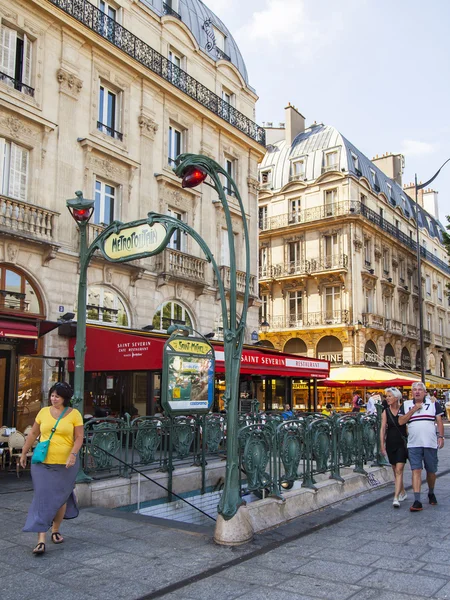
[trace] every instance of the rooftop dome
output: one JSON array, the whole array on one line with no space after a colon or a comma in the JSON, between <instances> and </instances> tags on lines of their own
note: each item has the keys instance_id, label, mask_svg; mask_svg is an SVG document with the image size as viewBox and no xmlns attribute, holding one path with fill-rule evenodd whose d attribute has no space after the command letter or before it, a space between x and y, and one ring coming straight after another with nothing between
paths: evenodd
<instances>
[{"instance_id":1,"label":"rooftop dome","mask_svg":"<svg viewBox=\"0 0 450 600\"><path fill-rule=\"evenodd\" d=\"M238 70L249 87L248 76L247 70L241 53L236 43L229 30L217 16L200 0L179 0L177 10L182 22L187 26L195 38L201 49L214 60L217 61L225 57L229 57L230 61ZM163 0L140 0L148 7L160 15L166 14L163 5ZM220 44L215 35L213 27L223 34L225 40L223 52L221 52Z\"/></svg>"},{"instance_id":2,"label":"rooftop dome","mask_svg":"<svg viewBox=\"0 0 450 600\"><path fill-rule=\"evenodd\" d=\"M400 208L407 219L415 219L416 213L415 204L398 183L390 178L367 157L344 137L334 127L321 124L314 124L294 138L292 145L288 145L284 139L276 142L269 146L266 154L260 166L260 170L271 169L271 180L273 190L279 190L290 182L292 173L291 166L296 159L302 159L304 163L304 183L318 179L325 171L336 171L352 174L357 177L364 177L369 183L375 194L383 193L392 205ZM419 206L419 226L426 229L431 237L436 237L442 242L444 229L441 223ZM335 161L332 168L328 167L326 155L330 152L336 152Z\"/></svg>"}]
</instances>

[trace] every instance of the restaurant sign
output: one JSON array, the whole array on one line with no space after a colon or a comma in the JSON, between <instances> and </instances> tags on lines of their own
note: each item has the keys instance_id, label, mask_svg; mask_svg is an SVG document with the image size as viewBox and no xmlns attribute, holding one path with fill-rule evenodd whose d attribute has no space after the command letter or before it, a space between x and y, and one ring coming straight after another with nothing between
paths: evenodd
<instances>
[{"instance_id":1,"label":"restaurant sign","mask_svg":"<svg viewBox=\"0 0 450 600\"><path fill-rule=\"evenodd\" d=\"M165 241L167 230L161 223L154 223L152 226L147 223L125 228L116 233L112 233L103 241L103 253L108 260L115 261L131 260L144 254L149 255L156 254L160 252Z\"/></svg>"},{"instance_id":2,"label":"restaurant sign","mask_svg":"<svg viewBox=\"0 0 450 600\"><path fill-rule=\"evenodd\" d=\"M214 349L208 342L198 338L187 338L181 335L172 337L165 343L163 353L162 394L161 398L164 410L171 414L187 414L206 413L211 409L214 399L214 380L215 362Z\"/></svg>"}]
</instances>

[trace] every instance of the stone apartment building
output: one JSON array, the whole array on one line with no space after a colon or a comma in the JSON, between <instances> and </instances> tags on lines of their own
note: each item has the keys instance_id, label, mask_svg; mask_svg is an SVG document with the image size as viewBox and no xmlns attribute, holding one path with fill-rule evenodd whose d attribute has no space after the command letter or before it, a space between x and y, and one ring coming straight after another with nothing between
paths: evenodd
<instances>
[{"instance_id":1,"label":"stone apartment building","mask_svg":"<svg viewBox=\"0 0 450 600\"><path fill-rule=\"evenodd\" d=\"M267 152L260 166L259 224L260 228L259 259L262 335L265 344L286 351L330 360L332 365L365 365L406 370L420 370L417 258L416 253L416 217L418 221L421 244L425 357L427 373L450 377L450 308L447 285L450 281L449 260L442 242L443 228L438 219L436 191L426 189L419 196L418 218L414 200L414 186L402 184L403 156L389 153L370 160L332 126L315 123L309 127L297 109L290 105L286 108L285 123L267 126Z\"/></svg>"},{"instance_id":2,"label":"stone apartment building","mask_svg":"<svg viewBox=\"0 0 450 600\"><path fill-rule=\"evenodd\" d=\"M0 0L1 40L0 90L0 311L0 423L15 423L21 430L31 422L51 381L58 377L56 357L68 357L68 339L49 331L60 316L76 312L79 251L79 233L64 203L79 189L96 204L89 228L89 241L114 220L126 222L145 217L149 211L169 214L188 223L200 233L214 253L224 274L229 269L226 225L222 208L211 188L183 189L172 171L174 158L181 152L202 153L217 160L234 177L241 191L253 248L257 248L257 166L263 157L265 132L253 122L256 93L250 85L241 53L226 26L199 0L92 0ZM113 265L96 255L88 271L88 322L135 330L151 325L155 332L164 332L172 320L184 322L203 333L213 330L220 339L221 325L213 271L192 239L177 234L163 253L149 260ZM120 386L136 404L148 395L147 387L157 390L159 382L137 373L124 378L114 373L101 386L106 392ZM242 222L236 199L228 189L240 271L244 269ZM248 332L258 329L258 305L255 301L247 316ZM257 253L251 254L252 297L256 302ZM91 380L91 396L99 391ZM238 282L242 289L245 275L242 271Z\"/></svg>"}]
</instances>

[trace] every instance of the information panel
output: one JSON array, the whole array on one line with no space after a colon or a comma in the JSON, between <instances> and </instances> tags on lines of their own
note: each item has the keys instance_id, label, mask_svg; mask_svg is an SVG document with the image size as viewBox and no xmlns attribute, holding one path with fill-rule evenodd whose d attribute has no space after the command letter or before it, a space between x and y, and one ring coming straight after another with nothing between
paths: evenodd
<instances>
[{"instance_id":1,"label":"information panel","mask_svg":"<svg viewBox=\"0 0 450 600\"><path fill-rule=\"evenodd\" d=\"M164 349L162 388L162 402L164 410L171 414L187 414L206 413L211 409L214 399L214 380L215 360L213 347L205 340L198 338L188 338L180 335L169 339L166 343Z\"/></svg>"}]
</instances>

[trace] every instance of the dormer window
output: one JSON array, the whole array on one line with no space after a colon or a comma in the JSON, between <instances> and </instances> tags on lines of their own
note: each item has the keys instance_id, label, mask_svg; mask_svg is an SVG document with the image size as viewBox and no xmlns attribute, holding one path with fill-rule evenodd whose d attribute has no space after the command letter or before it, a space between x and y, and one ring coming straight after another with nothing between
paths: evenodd
<instances>
[{"instance_id":1,"label":"dormer window","mask_svg":"<svg viewBox=\"0 0 450 600\"><path fill-rule=\"evenodd\" d=\"M215 38L215 44L217 48L223 52L225 52L225 46L226 38L224 34L219 30L215 27L213 27Z\"/></svg>"},{"instance_id":2,"label":"dormer window","mask_svg":"<svg viewBox=\"0 0 450 600\"><path fill-rule=\"evenodd\" d=\"M260 180L262 189L269 189L271 188L272 178L272 173L270 169L266 169L268 170L261 171L260 174Z\"/></svg>"},{"instance_id":3,"label":"dormer window","mask_svg":"<svg viewBox=\"0 0 450 600\"><path fill-rule=\"evenodd\" d=\"M305 161L304 159L300 159L292 162L291 173L291 180L293 181L304 180L305 178Z\"/></svg>"},{"instance_id":4,"label":"dormer window","mask_svg":"<svg viewBox=\"0 0 450 600\"><path fill-rule=\"evenodd\" d=\"M361 176L362 174L362 172L360 168L358 156L356 154L352 153L351 152L352 162L353 160L353 165L356 175Z\"/></svg>"},{"instance_id":5,"label":"dormer window","mask_svg":"<svg viewBox=\"0 0 450 600\"><path fill-rule=\"evenodd\" d=\"M374 189L376 192L380 192L380 187L378 183L378 180L377 175L375 170L371 169L370 168L371 180Z\"/></svg>"},{"instance_id":6,"label":"dormer window","mask_svg":"<svg viewBox=\"0 0 450 600\"><path fill-rule=\"evenodd\" d=\"M333 151L331 152L327 152L325 155L325 163L323 168L323 172L336 171L338 170L338 153L337 151Z\"/></svg>"}]
</instances>

